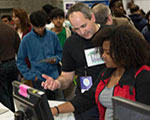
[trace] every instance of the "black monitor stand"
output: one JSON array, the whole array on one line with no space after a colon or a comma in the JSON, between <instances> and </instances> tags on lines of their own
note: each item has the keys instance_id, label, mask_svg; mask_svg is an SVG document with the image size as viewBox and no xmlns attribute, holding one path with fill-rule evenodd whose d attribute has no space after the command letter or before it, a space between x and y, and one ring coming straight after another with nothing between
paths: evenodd
<instances>
[{"instance_id":1,"label":"black monitor stand","mask_svg":"<svg viewBox=\"0 0 150 120\"><path fill-rule=\"evenodd\" d=\"M27 112L28 111L23 111L25 112L18 110L20 111L16 111L14 114L14 118L16 118L13 120L31 120L28 115Z\"/></svg>"}]
</instances>

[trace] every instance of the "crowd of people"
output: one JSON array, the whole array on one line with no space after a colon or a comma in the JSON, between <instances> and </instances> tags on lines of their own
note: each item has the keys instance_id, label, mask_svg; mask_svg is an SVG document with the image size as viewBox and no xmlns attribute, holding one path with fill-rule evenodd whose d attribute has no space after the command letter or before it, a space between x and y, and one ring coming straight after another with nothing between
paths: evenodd
<instances>
[{"instance_id":1,"label":"crowd of people","mask_svg":"<svg viewBox=\"0 0 150 120\"><path fill-rule=\"evenodd\" d=\"M150 80L150 44L149 46L150 38L149 26L150 22L150 11L144 16L141 15L139 6L132 3L129 7L131 14L127 15L121 0L111 0L109 6L99 3L94 4L90 8L87 4L80 2L76 3L70 7L66 15L63 10L48 4L42 6L40 10L35 11L28 14L23 8L12 8L12 17L8 15L2 16L0 25L1 31L1 37L0 41L4 44L0 44L0 89L1 95L0 102L14 112L15 111L12 93L12 81L17 80L31 86L44 92L49 100L67 101L63 104L51 108L52 113L54 116L60 114L60 113L73 112L76 120L113 120L113 115L112 96L118 96L135 101L150 105L150 92L149 88ZM68 90L65 92L71 92L71 98L67 99L64 93L64 90ZM76 86L70 87L73 83L76 79Z\"/></svg>"}]
</instances>

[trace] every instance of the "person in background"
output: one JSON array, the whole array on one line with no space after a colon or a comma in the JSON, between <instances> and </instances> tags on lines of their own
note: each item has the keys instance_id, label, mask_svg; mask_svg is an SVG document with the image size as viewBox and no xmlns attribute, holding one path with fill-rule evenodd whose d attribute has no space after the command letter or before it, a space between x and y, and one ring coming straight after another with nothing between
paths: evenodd
<instances>
[{"instance_id":1,"label":"person in background","mask_svg":"<svg viewBox=\"0 0 150 120\"><path fill-rule=\"evenodd\" d=\"M54 25L51 21L51 17L50 19L51 13L51 12L53 9L57 9L58 8L49 4L45 4L42 8L43 11L44 9L44 11L47 15L47 20L46 29L51 30L53 27L54 29ZM71 31L72 29L71 28L70 22L69 21L65 19L63 23L63 26L66 27L68 27ZM70 32L74 33L72 31Z\"/></svg>"},{"instance_id":2,"label":"person in background","mask_svg":"<svg viewBox=\"0 0 150 120\"><path fill-rule=\"evenodd\" d=\"M13 24L15 29L19 35L21 40L22 40L25 35L29 32L31 31L31 29L30 20L29 20L27 12L23 9L21 8L13 8L12 12L12 16ZM18 70L18 80L25 84L30 85L28 86L32 86L32 82L29 81L24 78ZM30 68L31 66L29 61L28 58L25 58L25 61L28 67Z\"/></svg>"},{"instance_id":3,"label":"person in background","mask_svg":"<svg viewBox=\"0 0 150 120\"><path fill-rule=\"evenodd\" d=\"M109 4L109 7L113 16L118 17L126 17L126 12L124 8L121 0L111 0Z\"/></svg>"},{"instance_id":4,"label":"person in background","mask_svg":"<svg viewBox=\"0 0 150 120\"><path fill-rule=\"evenodd\" d=\"M33 29L25 36L21 42L18 53L17 62L17 66L19 70L25 79L32 81L34 89L35 88L44 91L46 94L48 99L53 100L64 100L64 98L61 90L49 91L51 90L44 90L41 86L41 82L46 80L43 78L42 78L41 74L44 73L50 76L54 79L56 79L57 78L59 74L58 75L57 65L60 60L61 62L62 54L62 49L59 42L58 38L56 34L50 31L45 29L47 18L46 14L42 11L41 10L39 11L31 12L30 19L32 26ZM27 56L32 67L29 68L24 60Z\"/></svg>"},{"instance_id":5,"label":"person in background","mask_svg":"<svg viewBox=\"0 0 150 120\"><path fill-rule=\"evenodd\" d=\"M57 35L59 39L60 43L63 49L63 47L65 42L68 37L71 36L71 32L69 28L66 26L67 27L63 27L63 24L65 20L65 14L63 10L58 8L54 9L50 12L50 17L51 21L54 25L53 29L52 27L51 30L51 31L55 32Z\"/></svg>"},{"instance_id":6,"label":"person in background","mask_svg":"<svg viewBox=\"0 0 150 120\"><path fill-rule=\"evenodd\" d=\"M129 15L129 16L133 22L136 28L141 32L142 32L142 30L147 23L145 18L143 18L140 12L139 6L137 5L133 4L130 9L131 15Z\"/></svg>"},{"instance_id":7,"label":"person in background","mask_svg":"<svg viewBox=\"0 0 150 120\"><path fill-rule=\"evenodd\" d=\"M51 24L50 15L51 10L55 9L56 8L58 7L55 7L49 4L46 4L42 6L42 10L46 13L47 17L47 21L46 26L47 29L52 29L50 28L54 26Z\"/></svg>"},{"instance_id":8,"label":"person in background","mask_svg":"<svg viewBox=\"0 0 150 120\"><path fill-rule=\"evenodd\" d=\"M6 24L11 25L12 25L12 17L9 15L2 15L1 17L1 21Z\"/></svg>"},{"instance_id":9,"label":"person in background","mask_svg":"<svg viewBox=\"0 0 150 120\"><path fill-rule=\"evenodd\" d=\"M142 9L140 9L140 14L144 19L146 16L146 14L144 10Z\"/></svg>"},{"instance_id":10,"label":"person in background","mask_svg":"<svg viewBox=\"0 0 150 120\"><path fill-rule=\"evenodd\" d=\"M91 87L95 82L97 78L99 72L104 69L105 66L99 55L96 51L96 49L92 41L92 37L103 27L101 26L100 28L100 25L95 23L95 17L89 6L83 3L79 2L70 7L67 14L67 17L71 24L75 33L70 37L65 42L63 50L62 69L61 75L56 79L55 80L49 76L48 76L44 74L42 76L47 80L44 82L42 82L42 86L46 89L54 90L59 89L65 89L69 87L72 82L75 75L75 73L78 77L77 78L76 96L80 96L81 95ZM78 120L98 120L99 118L97 106L93 106L88 110L81 114L75 114L75 118Z\"/></svg>"},{"instance_id":11,"label":"person in background","mask_svg":"<svg viewBox=\"0 0 150 120\"><path fill-rule=\"evenodd\" d=\"M138 29L137 30L133 23L126 19L127 18L121 17L115 17L111 15L111 11L108 6L99 3L99 4L94 5L92 8L92 10L94 14L96 19L96 23L107 25L111 25L115 26L124 25L129 26L135 30L139 35L144 38L144 37Z\"/></svg>"},{"instance_id":12,"label":"person in background","mask_svg":"<svg viewBox=\"0 0 150 120\"><path fill-rule=\"evenodd\" d=\"M107 6L103 4L97 3L99 4L97 4L92 7L92 10L94 14L96 19L96 23L110 25L120 25L124 24L129 25L127 24L132 25L132 23L130 21L123 17L116 17L112 16L111 11L108 6Z\"/></svg>"},{"instance_id":13,"label":"person in background","mask_svg":"<svg viewBox=\"0 0 150 120\"><path fill-rule=\"evenodd\" d=\"M66 40L70 35L71 37L71 31L68 26L63 26L63 24L65 20L65 14L63 10L62 9L56 8L57 9L53 9L50 13L50 17L51 21L54 25L53 29L52 27L51 30L52 31L56 33L58 37L62 48L63 48L64 45ZM74 92L75 86L73 82L72 83L69 88L68 88L64 90L63 90L65 98L68 99L72 98L74 96ZM61 71L61 66L63 65L58 65L59 73L60 75Z\"/></svg>"},{"instance_id":14,"label":"person in background","mask_svg":"<svg viewBox=\"0 0 150 120\"><path fill-rule=\"evenodd\" d=\"M19 34L21 41L23 39L24 35L25 35L29 32L31 31L31 27L30 22L28 16L28 15L24 9L20 8L13 8L12 13L12 19L14 23L14 27L18 34Z\"/></svg>"},{"instance_id":15,"label":"person in background","mask_svg":"<svg viewBox=\"0 0 150 120\"><path fill-rule=\"evenodd\" d=\"M150 95L149 97L150 91L149 87L150 81L150 67L146 65L150 60L150 47L146 41L142 40L143 38L135 31L131 27L127 26L111 26L104 29L100 31L94 36L93 40L97 46L97 50L105 62L106 66L104 70L100 72L97 80L94 85L90 89L90 90L84 93L65 103L55 107L51 109L53 115L57 115L60 113L65 113L69 112L80 113L84 112L92 107L92 106L97 105L99 110L99 120L113 120L113 115L112 96L118 96L135 101L150 105Z\"/></svg>"},{"instance_id":16,"label":"person in background","mask_svg":"<svg viewBox=\"0 0 150 120\"><path fill-rule=\"evenodd\" d=\"M147 25L143 28L142 32L145 38L150 45L150 11L148 11L146 15Z\"/></svg>"},{"instance_id":17,"label":"person in background","mask_svg":"<svg viewBox=\"0 0 150 120\"><path fill-rule=\"evenodd\" d=\"M20 39L17 33L12 27L5 24L1 22L0 23L0 57L0 103L1 103L11 110L11 111L15 112L14 104L13 100L12 89L12 82L15 80L17 80L17 70L15 56L17 54L20 42Z\"/></svg>"},{"instance_id":18,"label":"person in background","mask_svg":"<svg viewBox=\"0 0 150 120\"><path fill-rule=\"evenodd\" d=\"M132 23L132 21L128 15L127 15L125 10L123 6L122 0L111 0L109 6L109 7L111 11L112 16L122 18L122 17L127 19L128 21Z\"/></svg>"}]
</instances>

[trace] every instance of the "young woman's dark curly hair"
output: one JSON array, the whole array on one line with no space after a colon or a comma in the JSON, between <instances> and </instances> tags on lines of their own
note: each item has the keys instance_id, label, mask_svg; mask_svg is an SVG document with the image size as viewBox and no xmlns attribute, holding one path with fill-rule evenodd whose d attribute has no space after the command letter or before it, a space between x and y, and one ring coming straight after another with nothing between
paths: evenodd
<instances>
[{"instance_id":1,"label":"young woman's dark curly hair","mask_svg":"<svg viewBox=\"0 0 150 120\"><path fill-rule=\"evenodd\" d=\"M96 46L102 48L103 42L106 41L110 41L110 55L115 63L119 66L122 67L127 67L125 68L132 67L137 67L144 64L147 64L149 60L150 52L150 48L146 41L134 30L131 27L127 26L120 26L116 27L113 26L109 27L108 27L101 30L94 36L93 41L95 42ZM101 52L100 52L102 55L103 51L104 50L100 49Z\"/></svg>"}]
</instances>

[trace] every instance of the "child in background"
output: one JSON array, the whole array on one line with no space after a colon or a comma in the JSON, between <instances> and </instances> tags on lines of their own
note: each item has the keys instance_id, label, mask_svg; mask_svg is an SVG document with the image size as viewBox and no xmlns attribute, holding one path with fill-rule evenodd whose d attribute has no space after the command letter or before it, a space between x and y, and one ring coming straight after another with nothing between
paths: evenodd
<instances>
[{"instance_id":1,"label":"child in background","mask_svg":"<svg viewBox=\"0 0 150 120\"><path fill-rule=\"evenodd\" d=\"M69 26L63 26L63 24L65 20L65 16L64 11L58 8L55 9L53 9L50 13L50 17L51 21L54 25L53 29L52 27L51 30L51 31L55 32L57 35L59 39L60 43L62 47L62 49L66 40L71 34L71 32L69 28L67 27Z\"/></svg>"}]
</instances>

